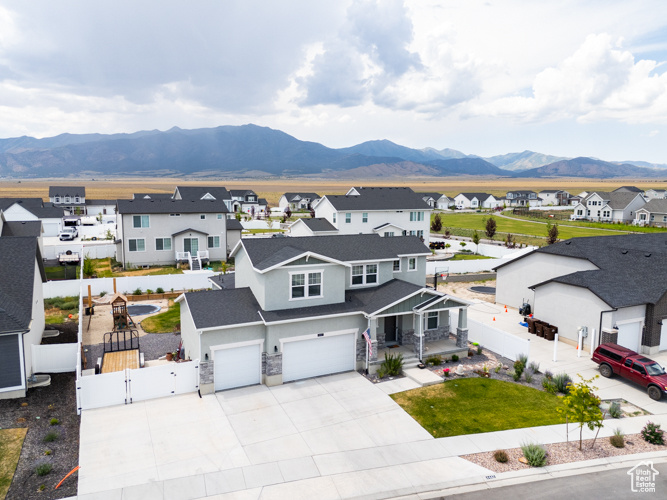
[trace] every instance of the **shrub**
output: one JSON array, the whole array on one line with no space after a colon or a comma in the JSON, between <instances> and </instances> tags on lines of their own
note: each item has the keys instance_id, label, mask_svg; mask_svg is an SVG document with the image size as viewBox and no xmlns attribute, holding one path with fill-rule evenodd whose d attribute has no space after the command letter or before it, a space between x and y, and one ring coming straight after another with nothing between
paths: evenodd
<instances>
[{"instance_id":1,"label":"shrub","mask_svg":"<svg viewBox=\"0 0 667 500\"><path fill-rule=\"evenodd\" d=\"M101 292L100 292L99 296L101 297L105 297L103 296L107 295L108 292L104 291L103 291Z\"/></svg>"},{"instance_id":2,"label":"shrub","mask_svg":"<svg viewBox=\"0 0 667 500\"><path fill-rule=\"evenodd\" d=\"M442 363L442 359L440 355L432 355L427 358L425 362L427 365L436 366L440 365Z\"/></svg>"},{"instance_id":3,"label":"shrub","mask_svg":"<svg viewBox=\"0 0 667 500\"><path fill-rule=\"evenodd\" d=\"M528 368L534 373L539 373L539 366L540 366L539 362L531 362L528 364Z\"/></svg>"},{"instance_id":4,"label":"shrub","mask_svg":"<svg viewBox=\"0 0 667 500\"><path fill-rule=\"evenodd\" d=\"M522 373L515 371L514 370L511 374L515 382L517 382L520 380L521 376Z\"/></svg>"},{"instance_id":5,"label":"shrub","mask_svg":"<svg viewBox=\"0 0 667 500\"><path fill-rule=\"evenodd\" d=\"M483 353L483 347L481 346L477 346L477 354L480 355Z\"/></svg>"},{"instance_id":6,"label":"shrub","mask_svg":"<svg viewBox=\"0 0 667 500\"><path fill-rule=\"evenodd\" d=\"M138 288L133 291L133 295L142 295L142 291L141 288Z\"/></svg>"},{"instance_id":7,"label":"shrub","mask_svg":"<svg viewBox=\"0 0 667 500\"><path fill-rule=\"evenodd\" d=\"M402 370L403 364L403 355L399 353L396 355L390 354L385 353L385 359L382 363L380 369L388 376L396 376L400 375Z\"/></svg>"},{"instance_id":8,"label":"shrub","mask_svg":"<svg viewBox=\"0 0 667 500\"><path fill-rule=\"evenodd\" d=\"M544 375L546 379L552 380L553 378L553 373L549 370L545 370Z\"/></svg>"},{"instance_id":9,"label":"shrub","mask_svg":"<svg viewBox=\"0 0 667 500\"><path fill-rule=\"evenodd\" d=\"M160 287L157 287L156 292L156 293L161 294L165 293L164 292L164 289Z\"/></svg>"},{"instance_id":10,"label":"shrub","mask_svg":"<svg viewBox=\"0 0 667 500\"><path fill-rule=\"evenodd\" d=\"M525 363L518 359L514 363L514 369L515 373L519 376L514 380L518 380L521 376L522 375L525 368Z\"/></svg>"},{"instance_id":11,"label":"shrub","mask_svg":"<svg viewBox=\"0 0 667 500\"><path fill-rule=\"evenodd\" d=\"M614 434L609 438L610 442L614 447L618 448L622 448L625 446L624 441L624 437L620 429L618 427L614 432Z\"/></svg>"},{"instance_id":12,"label":"shrub","mask_svg":"<svg viewBox=\"0 0 667 500\"><path fill-rule=\"evenodd\" d=\"M50 425L52 426L57 425L61 422L56 418L51 418L50 421Z\"/></svg>"},{"instance_id":13,"label":"shrub","mask_svg":"<svg viewBox=\"0 0 667 500\"><path fill-rule=\"evenodd\" d=\"M148 294L152 294L153 292L153 290L151 289L147 289L146 292Z\"/></svg>"},{"instance_id":14,"label":"shrub","mask_svg":"<svg viewBox=\"0 0 667 500\"><path fill-rule=\"evenodd\" d=\"M528 462L529 465L533 467L542 467L546 465L547 459L547 455L546 451L542 445L532 443L528 443L521 446L522 451L524 456Z\"/></svg>"},{"instance_id":15,"label":"shrub","mask_svg":"<svg viewBox=\"0 0 667 500\"><path fill-rule=\"evenodd\" d=\"M78 301L71 301L67 302L63 302L60 306L60 309L65 310L74 310L78 309Z\"/></svg>"},{"instance_id":16,"label":"shrub","mask_svg":"<svg viewBox=\"0 0 667 500\"><path fill-rule=\"evenodd\" d=\"M504 463L508 462L509 458L508 453L504 450L496 450L493 455L494 459L498 462L500 463Z\"/></svg>"},{"instance_id":17,"label":"shrub","mask_svg":"<svg viewBox=\"0 0 667 500\"><path fill-rule=\"evenodd\" d=\"M612 402L609 408L609 413L611 417L616 419L621 417L622 413L620 403L616 402Z\"/></svg>"},{"instance_id":18,"label":"shrub","mask_svg":"<svg viewBox=\"0 0 667 500\"><path fill-rule=\"evenodd\" d=\"M498 374L502 368L502 364L500 363L499 363L494 370L496 374Z\"/></svg>"},{"instance_id":19,"label":"shrub","mask_svg":"<svg viewBox=\"0 0 667 500\"><path fill-rule=\"evenodd\" d=\"M522 362L524 366L526 366L528 362L528 356L522 353L518 353L520 354L517 354L517 360Z\"/></svg>"},{"instance_id":20,"label":"shrub","mask_svg":"<svg viewBox=\"0 0 667 500\"><path fill-rule=\"evenodd\" d=\"M56 441L59 437L59 433L58 433L54 431L49 431L45 436L43 440L44 443Z\"/></svg>"},{"instance_id":21,"label":"shrub","mask_svg":"<svg viewBox=\"0 0 667 500\"><path fill-rule=\"evenodd\" d=\"M43 463L36 466L35 471L38 476L44 476L48 474L52 471L52 465L49 463Z\"/></svg>"},{"instance_id":22,"label":"shrub","mask_svg":"<svg viewBox=\"0 0 667 500\"><path fill-rule=\"evenodd\" d=\"M569 386L572 384L572 379L568 374L564 373L560 373L553 376L553 381L556 386L558 392L560 392L564 394L568 394L570 390Z\"/></svg>"},{"instance_id":23,"label":"shrub","mask_svg":"<svg viewBox=\"0 0 667 500\"><path fill-rule=\"evenodd\" d=\"M524 377L526 382L531 383L533 379L533 374L529 371L528 370L524 372Z\"/></svg>"},{"instance_id":24,"label":"shrub","mask_svg":"<svg viewBox=\"0 0 667 500\"><path fill-rule=\"evenodd\" d=\"M546 377L542 379L542 386L545 390L547 392L551 394L556 394L558 391L556 386L554 382L550 379Z\"/></svg>"},{"instance_id":25,"label":"shrub","mask_svg":"<svg viewBox=\"0 0 667 500\"><path fill-rule=\"evenodd\" d=\"M664 432L661 428L660 424L656 424L649 421L642 430L641 434L644 440L652 444L659 445L664 444Z\"/></svg>"},{"instance_id":26,"label":"shrub","mask_svg":"<svg viewBox=\"0 0 667 500\"><path fill-rule=\"evenodd\" d=\"M459 356L455 354L451 357L452 362L457 362L459 360Z\"/></svg>"}]
</instances>

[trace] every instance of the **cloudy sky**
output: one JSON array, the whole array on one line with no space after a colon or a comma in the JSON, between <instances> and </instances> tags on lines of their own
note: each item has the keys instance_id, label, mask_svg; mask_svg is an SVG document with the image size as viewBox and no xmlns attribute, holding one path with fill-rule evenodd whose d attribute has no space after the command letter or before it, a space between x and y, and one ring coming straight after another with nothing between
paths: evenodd
<instances>
[{"instance_id":1,"label":"cloudy sky","mask_svg":"<svg viewBox=\"0 0 667 500\"><path fill-rule=\"evenodd\" d=\"M374 139L386 139L411 147L451 148L485 156L525 150L565 156L593 156L607 160L642 160L667 164L667 3L663 0L412 0L346 1L342 0L240 1L102 0L4 0L0 6L0 137L32 136L43 137L65 133L116 133L150 129L193 128L252 123L282 130L300 139L319 142L331 147L343 147Z\"/></svg>"}]
</instances>

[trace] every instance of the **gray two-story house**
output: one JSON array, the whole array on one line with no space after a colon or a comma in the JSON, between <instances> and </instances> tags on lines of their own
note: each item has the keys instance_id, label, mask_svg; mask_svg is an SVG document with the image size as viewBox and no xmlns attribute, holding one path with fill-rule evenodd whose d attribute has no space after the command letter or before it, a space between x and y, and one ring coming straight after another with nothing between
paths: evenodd
<instances>
[{"instance_id":1,"label":"gray two-story house","mask_svg":"<svg viewBox=\"0 0 667 500\"><path fill-rule=\"evenodd\" d=\"M240 228L228 228L227 210L223 200L177 200L160 198L148 199L142 197L130 200L117 200L117 259L127 266L136 266L170 264L188 262L191 270L197 270L207 261L225 261L230 250L228 231L239 234L232 240L235 244L240 238Z\"/></svg>"},{"instance_id":2,"label":"gray two-story house","mask_svg":"<svg viewBox=\"0 0 667 500\"><path fill-rule=\"evenodd\" d=\"M243 239L233 251L236 265L235 287L213 291L186 293L176 300L181 303L181 333L186 357L201 360L201 392L209 392L256 384L276 385L301 379L364 368L365 364L377 362L378 352L390 346L408 345L421 359L425 343L448 337L450 330L450 309L458 309L460 341L464 343L467 338L466 310L468 303L443 294L425 286L426 256L431 253L416 236L384 238L376 234L361 234L294 238ZM362 334L367 329L371 335L372 355Z\"/></svg>"}]
</instances>

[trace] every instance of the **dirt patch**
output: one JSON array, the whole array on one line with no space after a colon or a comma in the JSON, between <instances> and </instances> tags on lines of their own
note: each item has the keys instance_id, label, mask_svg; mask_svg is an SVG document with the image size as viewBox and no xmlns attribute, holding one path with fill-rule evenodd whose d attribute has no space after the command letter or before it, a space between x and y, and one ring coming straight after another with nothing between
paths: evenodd
<instances>
[{"instance_id":1,"label":"dirt patch","mask_svg":"<svg viewBox=\"0 0 667 500\"><path fill-rule=\"evenodd\" d=\"M78 464L80 418L76 412L75 373L51 374L51 386L29 389L26 398L4 400L0 400L0 425L3 429L12 428L28 428L19 460L7 497L9 499L41 499L45 500L65 498L77 494L77 473L69 477L58 490L54 489L58 482ZM52 470L44 476L38 476L35 470L37 466L43 464L51 464ZM51 431L57 435L55 440L45 443L44 439ZM57 419L58 423L51 425L51 419Z\"/></svg>"},{"instance_id":2,"label":"dirt patch","mask_svg":"<svg viewBox=\"0 0 667 500\"><path fill-rule=\"evenodd\" d=\"M484 294L475 292L470 290L470 287L476 285L488 287L496 287L496 280L487 280L489 281L477 282L447 282L438 284L438 291L470 301L477 300L493 303L495 303L495 294Z\"/></svg>"}]
</instances>

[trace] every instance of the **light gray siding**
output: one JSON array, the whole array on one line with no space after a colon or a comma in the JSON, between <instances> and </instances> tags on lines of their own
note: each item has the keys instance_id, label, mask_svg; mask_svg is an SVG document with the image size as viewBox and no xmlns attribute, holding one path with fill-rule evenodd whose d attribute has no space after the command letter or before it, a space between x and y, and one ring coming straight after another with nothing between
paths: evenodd
<instances>
[{"instance_id":1,"label":"light gray siding","mask_svg":"<svg viewBox=\"0 0 667 500\"><path fill-rule=\"evenodd\" d=\"M308 307L345 302L345 273L347 268L339 265L316 263L307 265L287 266L270 271L264 275L263 291L264 297L264 309L268 311ZM318 272L322 271L322 281L321 285L322 293L321 297L290 299L291 293L291 275L298 273Z\"/></svg>"}]
</instances>

